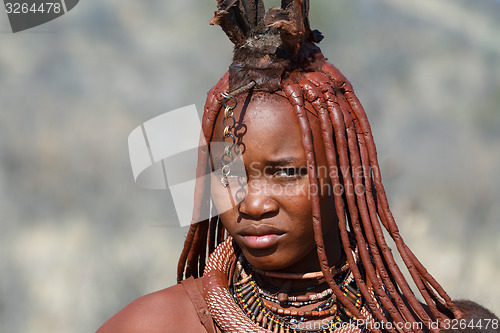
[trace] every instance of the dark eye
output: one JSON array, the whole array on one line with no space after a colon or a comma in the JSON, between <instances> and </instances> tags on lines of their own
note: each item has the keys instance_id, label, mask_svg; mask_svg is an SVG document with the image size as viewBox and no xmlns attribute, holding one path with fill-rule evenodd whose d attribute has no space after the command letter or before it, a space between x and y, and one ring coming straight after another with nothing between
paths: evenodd
<instances>
[{"instance_id":1,"label":"dark eye","mask_svg":"<svg viewBox=\"0 0 500 333\"><path fill-rule=\"evenodd\" d=\"M307 168L303 167L299 167L301 168L283 168L278 170L275 174L275 176L280 177L289 177L287 178L301 177L307 174Z\"/></svg>"}]
</instances>

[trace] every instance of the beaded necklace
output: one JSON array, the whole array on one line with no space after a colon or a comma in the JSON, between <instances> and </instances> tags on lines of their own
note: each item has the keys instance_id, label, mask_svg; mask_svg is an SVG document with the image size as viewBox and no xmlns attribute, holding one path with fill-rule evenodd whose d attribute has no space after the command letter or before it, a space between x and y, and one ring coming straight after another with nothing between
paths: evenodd
<instances>
[{"instance_id":1,"label":"beaded necklace","mask_svg":"<svg viewBox=\"0 0 500 333\"><path fill-rule=\"evenodd\" d=\"M234 299L234 284L240 281L238 276L234 274L236 270L235 267L238 260L233 247L233 237L229 237L218 246L210 256L205 267L203 278L204 297L209 309L210 314L222 331L226 333L269 333L267 327L262 326L263 318L259 325L252 319L252 315L257 319L260 315L260 310L256 309L249 317L247 311L242 310L239 301ZM294 332L305 333L324 333L328 332L343 333L361 333L365 331L355 323L350 323L349 320L353 319L349 312L342 309L337 300L337 307L340 308L339 313L339 319L329 317L325 319L330 327L313 330L306 328L298 328L296 323L302 318L295 317L291 317L286 326L281 331L281 324L275 326L278 333ZM373 318L365 307L362 305L363 299L359 297L360 301L356 307L361 309L361 313L362 317L358 318L366 320L366 322L374 322ZM281 317L278 313L274 314L269 310L265 310L271 313L264 317L274 316L278 319ZM357 289L353 281L350 285L353 289ZM263 301L259 299L261 308L264 305ZM345 295L349 289L342 288ZM333 304L330 310L333 310L334 306ZM241 277L244 278L242 273Z\"/></svg>"},{"instance_id":2,"label":"beaded necklace","mask_svg":"<svg viewBox=\"0 0 500 333\"><path fill-rule=\"evenodd\" d=\"M257 288L261 297L267 300L271 301L275 303L280 303L286 307L291 306L295 307L299 307L311 304L317 303L324 300L330 296L333 292L330 288L320 293L312 295L289 296L287 301L282 302L274 295L269 294L268 292L262 289L257 285Z\"/></svg>"},{"instance_id":3,"label":"beaded necklace","mask_svg":"<svg viewBox=\"0 0 500 333\"><path fill-rule=\"evenodd\" d=\"M283 287L280 288L270 284L263 279L258 273L253 277L255 278L256 286L262 298L276 303L280 303L284 306L292 306L297 307L311 304L319 302L329 297L333 292L326 282L327 281L301 288L291 289L287 292L283 292ZM304 294L296 296L291 296L288 294L304 293L308 293L316 289L320 289L323 288L323 291L315 294ZM269 289L275 290L270 293Z\"/></svg>"},{"instance_id":4,"label":"beaded necklace","mask_svg":"<svg viewBox=\"0 0 500 333\"><path fill-rule=\"evenodd\" d=\"M247 274L244 269L239 272L232 286L232 290L233 298L247 316L250 319L257 325L272 332L281 333L289 332L300 333L322 332L320 333L334 332L337 323L346 322L355 318L341 303L337 301L334 295L330 297L332 293L330 288L323 291L317 294L311 295L313 299L305 300L306 295L298 296L289 296L287 302L281 302L273 295L265 291L258 285L254 279L254 272ZM362 297L353 279L352 273L348 270L340 280L339 287L359 310L362 306ZM323 323L319 326L322 328L313 330L300 328L301 325L310 321L323 319L331 317L328 323ZM288 309L289 305L298 308L307 305L322 302L320 305L310 310L294 310ZM273 303L279 304L283 307L274 306Z\"/></svg>"}]
</instances>

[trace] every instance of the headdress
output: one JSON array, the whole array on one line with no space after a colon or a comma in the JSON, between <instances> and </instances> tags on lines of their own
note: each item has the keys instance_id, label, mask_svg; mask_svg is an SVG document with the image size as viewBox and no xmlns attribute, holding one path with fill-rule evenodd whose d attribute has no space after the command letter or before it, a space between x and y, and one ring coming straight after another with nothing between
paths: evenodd
<instances>
[{"instance_id":1,"label":"headdress","mask_svg":"<svg viewBox=\"0 0 500 333\"><path fill-rule=\"evenodd\" d=\"M229 87L232 92L254 80L256 85L254 89L272 92L281 89L282 77L285 70L311 65L311 59L317 57L323 60L320 50L313 44L319 42L324 38L319 31L310 29L308 17L309 11L309 1L303 0L282 0L282 8L271 8L266 11L263 1L253 0L249 1L231 0L218 1L218 9L210 23L214 25L220 25L229 38L235 44L233 62L229 69Z\"/></svg>"}]
</instances>

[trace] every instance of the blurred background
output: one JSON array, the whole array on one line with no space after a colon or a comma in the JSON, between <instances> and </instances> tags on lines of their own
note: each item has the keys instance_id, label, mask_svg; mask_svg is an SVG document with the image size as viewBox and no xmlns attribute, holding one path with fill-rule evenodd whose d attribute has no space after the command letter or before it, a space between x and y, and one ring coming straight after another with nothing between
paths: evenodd
<instances>
[{"instance_id":1,"label":"blurred background","mask_svg":"<svg viewBox=\"0 0 500 333\"><path fill-rule=\"evenodd\" d=\"M175 284L176 263L187 229L179 228L169 193L140 189L133 183L126 138L141 123L165 112L194 103L201 112L207 91L217 82L231 62L232 45L218 27L208 26L216 1L196 0L177 1L85 0L63 17L32 30L11 34L6 14L0 14L0 332L93 332L113 314L137 297ZM500 0L369 0L315 0L311 2L311 25L324 33L323 52L350 79L367 112L372 125L391 208L410 247L453 298L470 298L500 313L500 222L500 55Z\"/></svg>"}]
</instances>

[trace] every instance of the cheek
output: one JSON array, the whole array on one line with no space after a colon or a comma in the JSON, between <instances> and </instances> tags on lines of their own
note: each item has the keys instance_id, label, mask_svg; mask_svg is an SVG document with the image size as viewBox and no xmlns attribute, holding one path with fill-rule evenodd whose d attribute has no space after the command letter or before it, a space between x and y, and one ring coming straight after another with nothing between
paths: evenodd
<instances>
[{"instance_id":1,"label":"cheek","mask_svg":"<svg viewBox=\"0 0 500 333\"><path fill-rule=\"evenodd\" d=\"M231 186L223 187L221 180L221 176L217 174L213 174L211 178L211 196L216 208L219 215L230 215L236 211L238 205L244 198L245 193L246 189L244 181L240 184L237 177L230 178L230 182Z\"/></svg>"},{"instance_id":2,"label":"cheek","mask_svg":"<svg viewBox=\"0 0 500 333\"><path fill-rule=\"evenodd\" d=\"M288 216L293 222L293 226L296 237L301 237L301 242L297 243L300 248L308 248L315 246L313 221L312 216L312 202L311 198L314 196L319 196L321 209L322 231L324 235L329 231L335 219L335 211L333 195L331 193L329 176L325 175L320 180L320 186L316 188L313 186L309 186L308 180L303 182L300 186L290 187L290 191L288 191L288 195L281 197L281 201L280 205L286 212Z\"/></svg>"},{"instance_id":3,"label":"cheek","mask_svg":"<svg viewBox=\"0 0 500 333\"><path fill-rule=\"evenodd\" d=\"M312 215L312 211L311 194L312 196L311 188L307 179L303 179L303 180L293 184L289 184L282 187L282 192L279 196L280 206L291 216L303 216Z\"/></svg>"},{"instance_id":4,"label":"cheek","mask_svg":"<svg viewBox=\"0 0 500 333\"><path fill-rule=\"evenodd\" d=\"M234 219L230 213L229 215L227 211L226 213L220 215L220 219L219 223L222 223L222 225L231 236L233 235L233 225L235 225L229 222L234 220Z\"/></svg>"},{"instance_id":5,"label":"cheek","mask_svg":"<svg viewBox=\"0 0 500 333\"><path fill-rule=\"evenodd\" d=\"M292 187L291 186L287 196L282 196L280 202L281 208L287 216L292 221L292 226L298 236L302 236L304 240L313 237L312 214L312 208L311 195L313 194L310 190L308 181L306 181L298 186Z\"/></svg>"},{"instance_id":6,"label":"cheek","mask_svg":"<svg viewBox=\"0 0 500 333\"><path fill-rule=\"evenodd\" d=\"M216 177L212 177L211 188L211 195L218 214L220 216L220 220L222 224L229 234L233 235L234 227L238 218L237 202L235 198L237 197L236 193L231 193L229 187L225 188L221 185L220 178Z\"/></svg>"}]
</instances>

